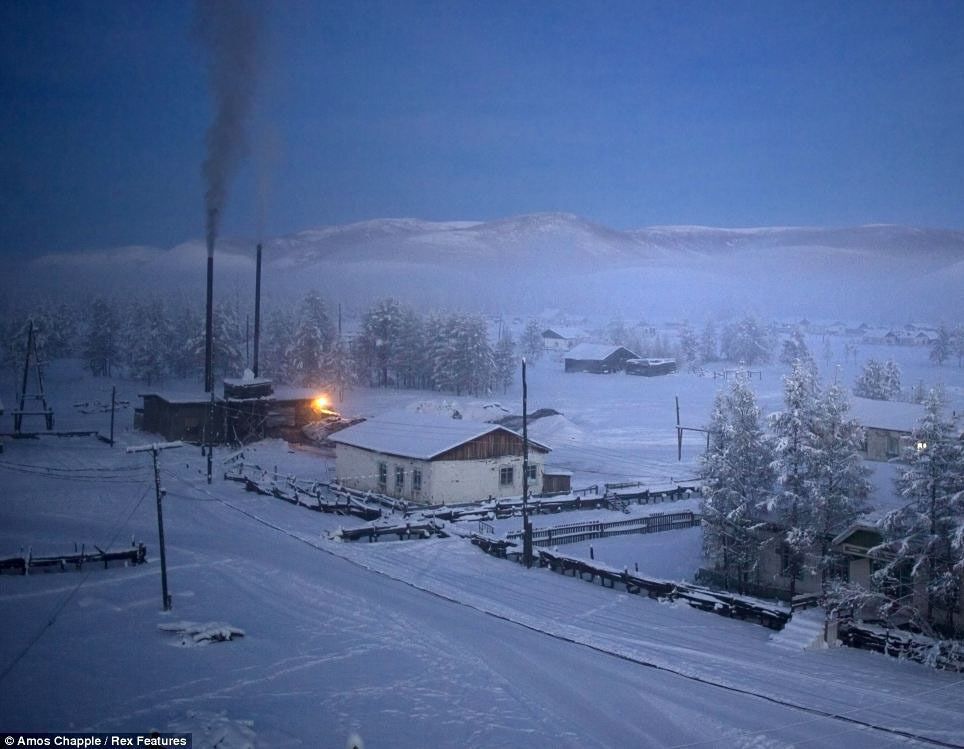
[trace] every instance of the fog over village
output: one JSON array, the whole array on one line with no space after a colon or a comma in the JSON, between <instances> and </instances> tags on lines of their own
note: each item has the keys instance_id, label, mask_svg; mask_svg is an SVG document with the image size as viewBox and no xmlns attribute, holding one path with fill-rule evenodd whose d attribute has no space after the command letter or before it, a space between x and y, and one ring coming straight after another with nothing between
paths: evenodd
<instances>
[{"instance_id":1,"label":"fog over village","mask_svg":"<svg viewBox=\"0 0 964 749\"><path fill-rule=\"evenodd\" d=\"M0 707L0 739L7 745L219 747L964 747L964 47L958 3L605 3L272 3L232 0L119 5L12 2L0 7L3 138L0 153Z\"/></svg>"}]
</instances>

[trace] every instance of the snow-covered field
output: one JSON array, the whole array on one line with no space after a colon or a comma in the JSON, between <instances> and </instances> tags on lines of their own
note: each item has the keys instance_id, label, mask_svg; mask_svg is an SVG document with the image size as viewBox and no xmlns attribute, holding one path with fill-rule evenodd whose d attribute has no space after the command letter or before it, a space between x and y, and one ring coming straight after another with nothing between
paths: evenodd
<instances>
[{"instance_id":1,"label":"snow-covered field","mask_svg":"<svg viewBox=\"0 0 964 749\"><path fill-rule=\"evenodd\" d=\"M461 538L350 544L329 540L330 532L362 521L323 515L247 492L237 483L204 479L204 459L194 447L161 454L171 612L161 612L156 510L149 454L126 454L122 448L153 439L130 430L130 410L118 419L118 447L84 437L5 441L0 461L0 557L30 548L37 554L69 552L76 545L122 547L133 537L149 544L149 565L0 578L0 730L194 731L195 746L342 747L352 731L362 736L366 747L807 747L964 746L964 678L845 647L811 652L780 647L762 627L632 595L485 556ZM662 486L692 476L701 448L699 435L688 436L682 464L676 460L674 395L679 395L685 424L702 425L720 381L687 374L660 378L562 374L560 365L544 360L530 369L530 408L552 407L564 414L535 424L531 436L552 446L551 463L574 471L573 486L634 479ZM613 566L627 564L661 577L688 577L686 559L700 552L697 530L593 541L595 558ZM111 397L105 381L83 378L74 362L57 362L48 373L59 428L108 428L105 414L82 414L72 403ZM923 350L862 346L858 358L899 356L906 384L944 379L956 410L964 405L961 369L931 367ZM305 478L327 478L330 456L272 441L254 446L248 459ZM363 416L425 400L427 393L356 390L338 407L347 414ZM183 622L216 624L244 631L244 637L185 648L183 637L159 627ZM755 387L766 408L780 404L780 367L768 367ZM136 402L137 384L118 382L119 397ZM518 387L497 401L518 412ZM851 383L857 368L852 362L839 368L841 381ZM0 394L9 410L16 389L9 379ZM563 548L588 555L588 543Z\"/></svg>"}]
</instances>

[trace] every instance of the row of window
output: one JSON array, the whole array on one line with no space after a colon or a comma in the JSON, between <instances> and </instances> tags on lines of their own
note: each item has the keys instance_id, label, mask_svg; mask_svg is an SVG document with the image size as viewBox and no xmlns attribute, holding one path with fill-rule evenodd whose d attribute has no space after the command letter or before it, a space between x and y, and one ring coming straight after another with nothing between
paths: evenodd
<instances>
[{"instance_id":1,"label":"row of window","mask_svg":"<svg viewBox=\"0 0 964 749\"><path fill-rule=\"evenodd\" d=\"M401 466L394 466L394 489L397 494L402 493L405 487L405 468ZM388 464L380 461L377 465L379 490L387 491L388 485ZM512 486L514 482L514 466L500 467L500 486ZM422 490L422 474L420 469L411 469L411 491L417 492ZM537 465L528 465L528 481L535 481L537 477Z\"/></svg>"},{"instance_id":2,"label":"row of window","mask_svg":"<svg viewBox=\"0 0 964 749\"><path fill-rule=\"evenodd\" d=\"M500 467L500 485L505 486L510 486L514 484L514 466ZM530 465L527 467L528 479L530 481L535 481L537 477L537 465Z\"/></svg>"},{"instance_id":3,"label":"row of window","mask_svg":"<svg viewBox=\"0 0 964 749\"><path fill-rule=\"evenodd\" d=\"M387 464L383 462L378 462L378 482L379 488L383 491L387 490L388 482L388 468ZM394 487L396 493L400 493L404 490L405 484L405 469L401 466L395 466L395 480ZM414 493L422 490L422 474L420 469L411 469L411 488Z\"/></svg>"}]
</instances>

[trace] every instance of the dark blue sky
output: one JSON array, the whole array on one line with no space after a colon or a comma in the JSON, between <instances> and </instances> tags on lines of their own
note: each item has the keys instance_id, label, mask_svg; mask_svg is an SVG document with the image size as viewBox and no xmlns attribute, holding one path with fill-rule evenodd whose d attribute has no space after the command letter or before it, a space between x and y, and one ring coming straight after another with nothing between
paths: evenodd
<instances>
[{"instance_id":1,"label":"dark blue sky","mask_svg":"<svg viewBox=\"0 0 964 749\"><path fill-rule=\"evenodd\" d=\"M238 237L258 234L258 184L266 196L264 232L275 235L320 225L391 216L478 220L539 211L568 211L621 229L654 224L754 225L896 223L964 229L964 2L536 2L420 2L266 2L263 76L250 129L250 156L232 184L222 230ZM144 243L164 247L204 235L201 164L212 111L199 44L191 34L195 8L188 2L7 0L0 4L0 252L19 255Z\"/></svg>"}]
</instances>

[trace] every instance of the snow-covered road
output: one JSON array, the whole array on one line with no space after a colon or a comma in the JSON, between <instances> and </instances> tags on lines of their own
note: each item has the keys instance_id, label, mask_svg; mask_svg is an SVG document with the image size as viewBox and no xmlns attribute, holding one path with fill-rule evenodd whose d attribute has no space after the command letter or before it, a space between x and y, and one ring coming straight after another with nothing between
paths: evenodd
<instances>
[{"instance_id":1,"label":"snow-covered road","mask_svg":"<svg viewBox=\"0 0 964 749\"><path fill-rule=\"evenodd\" d=\"M200 459L193 451L171 456L165 469L165 513L173 613L161 614L155 511L146 472L129 471L146 484L113 484L132 461L96 443L58 444L56 465L106 468L101 483L5 471L0 530L7 546L35 522L52 538L103 539L118 527L148 541L154 561L145 567L0 578L0 666L8 670L0 685L0 723L4 730L137 730L194 727L215 719L240 728L229 737L256 734L259 746L342 746L350 731L359 731L369 747L477 746L613 747L646 746L887 746L909 744L904 738L818 715L823 711L953 744L964 744L961 677L856 651L790 652L769 644L767 629L606 589L488 557L462 540L344 544L325 538L343 520L313 513L217 480L209 488L199 473ZM180 620L225 622L245 630L244 639L187 649L156 625ZM47 444L9 447L2 460L23 465L53 464ZM790 707L742 692L753 692L800 707Z\"/></svg>"}]
</instances>

